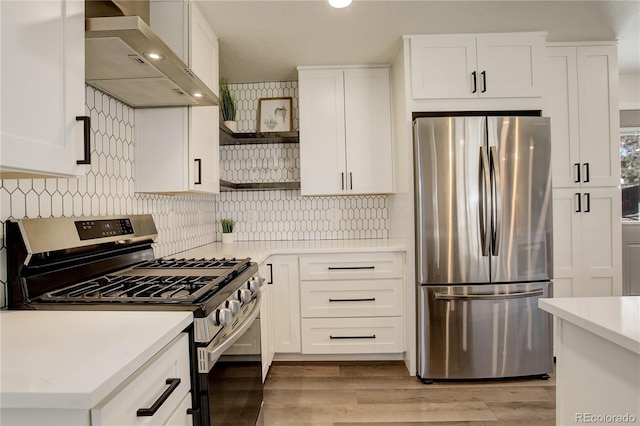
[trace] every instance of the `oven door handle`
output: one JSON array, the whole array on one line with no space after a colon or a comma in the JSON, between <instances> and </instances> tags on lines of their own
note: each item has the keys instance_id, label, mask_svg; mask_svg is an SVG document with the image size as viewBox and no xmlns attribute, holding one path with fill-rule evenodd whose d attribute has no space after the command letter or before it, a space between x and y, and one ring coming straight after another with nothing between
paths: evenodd
<instances>
[{"instance_id":1,"label":"oven door handle","mask_svg":"<svg viewBox=\"0 0 640 426\"><path fill-rule=\"evenodd\" d=\"M204 348L206 359L205 365L199 364L200 373L208 373L216 362L228 348L232 346L245 332L253 323L260 311L262 292L265 290L263 286L257 294L252 312L248 315L241 325L219 345L212 348L214 349Z\"/></svg>"}]
</instances>

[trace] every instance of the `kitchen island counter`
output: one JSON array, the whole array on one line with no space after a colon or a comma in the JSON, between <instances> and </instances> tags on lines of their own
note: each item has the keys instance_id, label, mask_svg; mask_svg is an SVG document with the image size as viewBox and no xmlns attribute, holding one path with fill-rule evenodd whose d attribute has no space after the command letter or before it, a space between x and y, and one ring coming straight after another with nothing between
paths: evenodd
<instances>
[{"instance_id":1,"label":"kitchen island counter","mask_svg":"<svg viewBox=\"0 0 640 426\"><path fill-rule=\"evenodd\" d=\"M209 244L172 255L166 257L207 258L230 258L234 257L239 258L249 257L255 262L260 264L272 255L327 253L349 253L354 251L365 252L373 252L406 251L407 244L406 240L398 239L358 239L356 240L317 240L295 241L239 241L229 244L225 244L218 242Z\"/></svg>"},{"instance_id":2,"label":"kitchen island counter","mask_svg":"<svg viewBox=\"0 0 640 426\"><path fill-rule=\"evenodd\" d=\"M118 311L24 311L0 310L0 405L3 409L52 409L89 410L101 401L192 323L193 317L192 312Z\"/></svg>"},{"instance_id":3,"label":"kitchen island counter","mask_svg":"<svg viewBox=\"0 0 640 426\"><path fill-rule=\"evenodd\" d=\"M556 336L556 425L594 423L619 424L634 424L640 420L640 296L624 296L620 297L598 297L543 299L539 301L540 308L554 315L557 321Z\"/></svg>"}]
</instances>

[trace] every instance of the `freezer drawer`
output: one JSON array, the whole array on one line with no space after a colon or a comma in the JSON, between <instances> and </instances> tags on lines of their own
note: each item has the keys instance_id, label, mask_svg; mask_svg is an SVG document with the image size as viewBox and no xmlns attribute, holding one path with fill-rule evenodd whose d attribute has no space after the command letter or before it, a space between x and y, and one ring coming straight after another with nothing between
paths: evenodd
<instances>
[{"instance_id":1,"label":"freezer drawer","mask_svg":"<svg viewBox=\"0 0 640 426\"><path fill-rule=\"evenodd\" d=\"M552 316L538 308L538 299L552 296L552 282L529 284L484 285L466 286L418 286L419 305L418 326L418 374L423 380L500 378L547 374L552 371Z\"/></svg>"}]
</instances>

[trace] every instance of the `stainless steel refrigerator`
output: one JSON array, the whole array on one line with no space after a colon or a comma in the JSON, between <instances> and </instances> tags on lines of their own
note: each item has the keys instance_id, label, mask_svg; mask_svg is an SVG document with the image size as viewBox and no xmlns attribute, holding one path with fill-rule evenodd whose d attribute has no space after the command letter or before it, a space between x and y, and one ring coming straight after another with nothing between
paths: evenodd
<instances>
[{"instance_id":1,"label":"stainless steel refrigerator","mask_svg":"<svg viewBox=\"0 0 640 426\"><path fill-rule=\"evenodd\" d=\"M510 116L453 116L414 119L414 141L416 208L416 264L418 315L418 375L425 383L441 379L465 379L498 378L538 375L545 377L552 369L552 317L538 308L538 299L552 296L552 209L549 118Z\"/></svg>"}]
</instances>

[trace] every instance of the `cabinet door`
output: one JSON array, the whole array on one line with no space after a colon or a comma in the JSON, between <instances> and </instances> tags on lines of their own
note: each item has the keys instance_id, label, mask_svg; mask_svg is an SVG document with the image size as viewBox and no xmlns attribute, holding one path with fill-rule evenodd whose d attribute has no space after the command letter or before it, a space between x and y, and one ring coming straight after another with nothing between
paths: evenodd
<instances>
[{"instance_id":1,"label":"cabinet door","mask_svg":"<svg viewBox=\"0 0 640 426\"><path fill-rule=\"evenodd\" d=\"M572 47L549 47L546 51L546 81L543 102L543 115L550 117L552 148L552 181L554 187L571 187L578 185L578 171L580 167L580 145L578 111L578 96L577 63L576 49Z\"/></svg>"},{"instance_id":2,"label":"cabinet door","mask_svg":"<svg viewBox=\"0 0 640 426\"><path fill-rule=\"evenodd\" d=\"M553 188L554 246L554 297L589 296L616 296L622 294L622 286L620 200L620 189L613 188L591 188L582 192L569 188Z\"/></svg>"},{"instance_id":3,"label":"cabinet door","mask_svg":"<svg viewBox=\"0 0 640 426\"><path fill-rule=\"evenodd\" d=\"M346 183L345 132L343 76L343 69L320 69L316 70L299 70L300 152L301 195L327 195L343 193Z\"/></svg>"},{"instance_id":4,"label":"cabinet door","mask_svg":"<svg viewBox=\"0 0 640 426\"><path fill-rule=\"evenodd\" d=\"M571 297L574 293L574 287L579 287L583 279L582 256L583 247L581 243L581 235L582 229L581 225L582 213L577 211L577 197L581 197L581 193L572 188L557 188L553 187L553 219L554 233L553 238L554 262L553 293L554 297Z\"/></svg>"},{"instance_id":5,"label":"cabinet door","mask_svg":"<svg viewBox=\"0 0 640 426\"><path fill-rule=\"evenodd\" d=\"M345 182L347 192L354 193L390 193L393 189L392 163L391 118L389 68L355 68L344 70L345 118L347 175Z\"/></svg>"},{"instance_id":6,"label":"cabinet door","mask_svg":"<svg viewBox=\"0 0 640 426\"><path fill-rule=\"evenodd\" d=\"M441 36L411 37L411 81L412 95L414 99L455 99L478 98L477 73L475 82L473 73L476 72L476 37L472 35L445 35Z\"/></svg>"},{"instance_id":7,"label":"cabinet door","mask_svg":"<svg viewBox=\"0 0 640 426\"><path fill-rule=\"evenodd\" d=\"M577 49L577 67L578 77L580 160L582 164L582 172L581 181L589 186L619 186L620 180L619 129L617 60L615 46L584 46ZM587 172L589 182L585 181Z\"/></svg>"},{"instance_id":8,"label":"cabinet door","mask_svg":"<svg viewBox=\"0 0 640 426\"><path fill-rule=\"evenodd\" d=\"M595 188L583 189L580 210L582 210L581 221L581 243L583 251L581 269L585 275L573 289L573 296L622 296L622 252L621 229L621 196L619 187Z\"/></svg>"},{"instance_id":9,"label":"cabinet door","mask_svg":"<svg viewBox=\"0 0 640 426\"><path fill-rule=\"evenodd\" d=\"M272 299L273 338L276 353L297 353L301 352L300 321L300 298L298 264L298 256L271 256L273 281L271 285Z\"/></svg>"},{"instance_id":10,"label":"cabinet door","mask_svg":"<svg viewBox=\"0 0 640 426\"><path fill-rule=\"evenodd\" d=\"M478 87L479 97L485 98L538 97L542 96L542 84L544 76L544 36L535 34L493 34L477 36Z\"/></svg>"},{"instance_id":11,"label":"cabinet door","mask_svg":"<svg viewBox=\"0 0 640 426\"><path fill-rule=\"evenodd\" d=\"M0 168L3 177L21 177L11 172L53 176L71 176L84 174L86 166L79 166L76 162L84 158L83 143L84 129L82 121L77 121L76 116L85 116L84 59L84 1L1 1L1 17L2 63L11 65L2 67L1 86L1 144L2 154Z\"/></svg>"}]
</instances>

